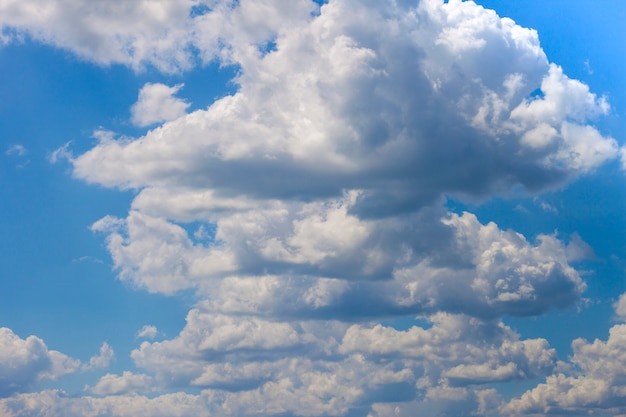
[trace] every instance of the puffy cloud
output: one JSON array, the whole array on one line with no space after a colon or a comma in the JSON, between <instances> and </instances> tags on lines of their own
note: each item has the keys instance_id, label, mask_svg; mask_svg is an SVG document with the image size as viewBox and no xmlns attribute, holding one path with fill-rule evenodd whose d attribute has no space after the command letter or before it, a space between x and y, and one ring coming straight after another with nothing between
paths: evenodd
<instances>
[{"instance_id":1,"label":"puffy cloud","mask_svg":"<svg viewBox=\"0 0 626 417\"><path fill-rule=\"evenodd\" d=\"M114 355L113 349L106 343L102 344L99 354L92 357L88 363L83 363L79 360L70 357L58 351L48 349L44 341L36 336L29 336L25 339L20 338L10 329L3 327L0 331L0 397L5 397L17 392L22 392L33 388L42 380L55 380L61 377L81 370L86 371L108 367L110 362Z\"/></svg>"},{"instance_id":2,"label":"puffy cloud","mask_svg":"<svg viewBox=\"0 0 626 417\"><path fill-rule=\"evenodd\" d=\"M109 344L105 342L101 346L99 354L91 357L88 364L84 364L83 368L88 370L99 369L103 369L108 367L111 361L115 355L113 348Z\"/></svg>"},{"instance_id":3,"label":"puffy cloud","mask_svg":"<svg viewBox=\"0 0 626 417\"><path fill-rule=\"evenodd\" d=\"M85 387L93 393L99 395L114 395L127 394L137 392L155 390L151 376L133 373L125 370L122 375L107 374L102 377L94 387Z\"/></svg>"},{"instance_id":4,"label":"puffy cloud","mask_svg":"<svg viewBox=\"0 0 626 417\"><path fill-rule=\"evenodd\" d=\"M224 415L345 415L350 412L384 409L384 405L393 403L402 408L413 406L424 410L441 407L454 396L458 407L471 405L473 411L485 403L488 389L481 387L487 383L534 378L552 370L555 364L555 353L542 338L522 341L512 330L498 321L483 321L463 316L440 314L431 317L432 328L415 327L402 331L379 325L346 325L335 322L308 322L274 323L250 317L225 317L194 309L187 318L187 324L179 336L172 340L152 343L145 342L131 354L138 366L156 374L156 380L142 374L105 375L91 391L101 395L130 393L163 385L172 387L193 386L204 389L195 401L203 412ZM104 397L101 401L114 402L111 398ZM90 406L95 406L98 402L90 400ZM121 396L120 401L127 402L127 397ZM77 398L75 408L82 402Z\"/></svg>"},{"instance_id":5,"label":"puffy cloud","mask_svg":"<svg viewBox=\"0 0 626 417\"><path fill-rule=\"evenodd\" d=\"M142 344L132 355L137 365L156 374L154 379L147 375L125 372L121 375L106 374L90 391L104 398L68 398L58 392L19 395L0 401L0 408L7 416L20 415L11 410L32 410L33 416L45 408L50 416L73 415L164 415L178 405L179 409L170 415L226 415L241 416L264 415L335 416L350 415L384 415L388 408L403 410L401 415L408 415L410 409L426 412L438 410L439 415L471 415L480 410L493 412L499 400L487 383L529 379L550 372L556 363L556 355L544 339L520 340L518 335L499 321L485 321L458 315L438 314L429 318L431 328L412 327L404 331L385 326L360 324L349 326L335 322L309 322L273 323L250 317L230 318L195 310L190 313L185 327L178 337L168 341ZM171 389L183 386L194 386L202 390L198 395L172 394L157 396L149 400L134 393L161 386Z\"/></svg>"},{"instance_id":6,"label":"puffy cloud","mask_svg":"<svg viewBox=\"0 0 626 417\"><path fill-rule=\"evenodd\" d=\"M47 379L56 379L64 375L76 372L80 367L80 361L71 358L55 350L49 350L43 341L35 335L22 339L7 328L3 327L0 331L0 397L7 396L15 392L23 391L30 388L40 381Z\"/></svg>"},{"instance_id":7,"label":"puffy cloud","mask_svg":"<svg viewBox=\"0 0 626 417\"><path fill-rule=\"evenodd\" d=\"M61 391L54 390L28 394L21 394L5 399L0 399L0 412L7 417L39 417L43 415L51 417L83 417L87 415L94 415L106 417L188 417L193 416L206 417L210 415L202 398L190 394L180 393L166 394L152 398L136 395L123 395L100 398L88 397L72 397Z\"/></svg>"},{"instance_id":8,"label":"puffy cloud","mask_svg":"<svg viewBox=\"0 0 626 417\"><path fill-rule=\"evenodd\" d=\"M107 232L107 246L112 255L115 266L120 270L120 278L129 280L140 287L144 287L153 292L160 292L168 294L194 286L196 280L209 276L218 276L233 269L232 255L218 247L206 247L194 244L184 229L163 219L147 216L134 210L126 220L106 216L91 227L93 231Z\"/></svg>"},{"instance_id":9,"label":"puffy cloud","mask_svg":"<svg viewBox=\"0 0 626 417\"><path fill-rule=\"evenodd\" d=\"M626 343L626 324L617 324L610 329L608 339L604 341L597 339L592 342L579 338L572 342L573 354L568 363L561 366L561 372L548 376L545 382L526 392L518 398L513 399L502 407L502 412L508 415L544 415L548 413L556 415L585 415L597 413L614 415L626 413ZM617 315L623 318L623 306L624 294L615 305Z\"/></svg>"},{"instance_id":10,"label":"puffy cloud","mask_svg":"<svg viewBox=\"0 0 626 417\"><path fill-rule=\"evenodd\" d=\"M403 218L363 220L349 213L354 196L332 202L281 205L277 203L271 208L221 214L217 221L215 238L211 242L196 241L182 226L132 210L126 220L106 218L93 225L96 230L109 231L108 245L121 278L151 291L169 294L181 289L195 288L200 296L209 295L208 308L226 314L258 314L277 318L285 316L349 319L360 316L416 314L438 311L454 311L484 317L539 314L553 307L565 307L575 302L586 287L579 275L567 262L572 252L552 235L540 235L533 245L517 232L500 230L493 222L483 226L472 213L448 214L437 206Z\"/></svg>"},{"instance_id":11,"label":"puffy cloud","mask_svg":"<svg viewBox=\"0 0 626 417\"><path fill-rule=\"evenodd\" d=\"M400 331L380 325L368 328L358 325L351 326L346 332L339 350L344 353L353 352L362 352L375 358L387 357L410 358L428 368L426 374L435 382L444 376L452 386L460 386L510 380L531 378L542 375L553 368L555 361L555 351L550 349L546 340L538 339L519 341L517 335L501 323L490 323L468 318L464 316L451 316L440 314L432 317L433 327L426 330L419 327L413 327L405 331ZM460 358L465 358L458 364Z\"/></svg>"},{"instance_id":12,"label":"puffy cloud","mask_svg":"<svg viewBox=\"0 0 626 417\"><path fill-rule=\"evenodd\" d=\"M310 198L341 193L345 189L363 189L356 211L365 216L380 216L418 208L445 193L481 197L520 184L532 191L540 190L598 166L619 153L614 140L603 136L586 121L607 111L606 101L593 95L584 84L566 77L558 66L549 65L538 43L536 34L471 3L423 1L415 8L381 1L373 5L347 1L330 2L311 21L277 35L276 50L240 62L239 92L216 101L212 106L171 122L134 141L106 140L74 161L76 176L108 186L178 188L251 198ZM530 93L540 88L543 94L529 99ZM478 65L495 59L499 65Z\"/></svg>"},{"instance_id":13,"label":"puffy cloud","mask_svg":"<svg viewBox=\"0 0 626 417\"><path fill-rule=\"evenodd\" d=\"M180 86L146 85L132 114L139 125L166 122L139 138L117 138L112 132L96 131L97 145L70 160L76 177L91 183L138 191L126 219L107 216L93 224L92 230L103 233L119 278L137 287L170 295L193 289L198 300L180 334L171 340L145 341L130 354L136 366L150 374L106 374L90 391L104 398L68 398L58 391L15 395L0 402L0 411L9 416L48 408L50 415L336 415L494 415L500 400L489 384L535 378L554 371L555 353L544 339L523 340L499 320L504 315L527 316L574 304L586 286L569 261L579 259L586 247L574 238L568 247L552 235L540 235L533 241L493 223L481 223L472 213L450 214L443 205L447 195L475 202L522 187L532 194L561 185L619 155L616 141L601 134L591 122L610 111L607 103L546 59L535 33L468 1L391 1L333 0L319 8L310 1L108 2L92 7L71 26L83 3L66 8L60 0L28 6L13 1L0 6L3 27L70 50L99 64L122 63L137 69L149 63L166 72L191 67L195 52L205 62L215 58L238 67L237 92L217 100L207 108L185 114L186 104L173 97ZM503 412L518 413L574 408L587 403L562 387L581 381L595 387L599 398L608 395L595 379L592 355L621 360L616 343L575 341L574 364L592 376L550 376L545 388L569 393L566 400L542 398L543 384L502 408ZM426 316L432 327L398 330L378 323L383 319L412 315ZM175 393L148 398L134 394L149 388L192 389L199 394ZM157 331L145 327L139 334L148 336ZM104 350L98 358L112 358Z\"/></svg>"},{"instance_id":14,"label":"puffy cloud","mask_svg":"<svg viewBox=\"0 0 626 417\"><path fill-rule=\"evenodd\" d=\"M447 215L440 205L444 194L474 199L509 190L519 184L536 192L588 171L618 154L614 139L603 137L587 120L609 111L606 102L590 93L586 86L565 76L559 67L549 64L534 33L469 2L424 1L415 6L386 2L367 4L345 0L325 4L318 15L276 34L276 50L240 58L239 92L216 101L213 105L163 124L137 140L100 135L98 146L72 160L76 176L92 183L140 190L126 219L108 219L116 228L97 222L93 228L107 233L108 247L121 278L150 291L169 294L195 287L199 294L211 294L212 309L226 313L330 317L422 313L445 310L482 316L539 314L549 308L572 305L585 285L568 263L562 244L552 236L540 236L535 246L516 233L499 230L496 224L480 225L472 215ZM199 222L215 231L203 240L186 230L183 223Z\"/></svg>"},{"instance_id":15,"label":"puffy cloud","mask_svg":"<svg viewBox=\"0 0 626 417\"><path fill-rule=\"evenodd\" d=\"M172 87L158 83L147 83L140 89L138 100L131 108L132 122L138 126L148 126L154 124L172 120L184 115L189 104L183 100L173 97L183 86L181 83Z\"/></svg>"},{"instance_id":16,"label":"puffy cloud","mask_svg":"<svg viewBox=\"0 0 626 417\"><path fill-rule=\"evenodd\" d=\"M192 380L202 377L203 365L213 361L225 361L227 357L233 360L242 361L247 356L257 357L265 355L273 356L277 352L303 347L307 342L300 332L289 323L265 321L257 318L235 317L209 314L197 309L192 309L187 316L187 324L179 336L174 339L160 342L143 342L140 347L132 352L131 356L138 366L151 372L155 372L160 380L178 384L189 384Z\"/></svg>"},{"instance_id":17,"label":"puffy cloud","mask_svg":"<svg viewBox=\"0 0 626 417\"><path fill-rule=\"evenodd\" d=\"M171 70L179 66L189 66L189 54L185 51L187 32L185 25L188 20L188 9L195 3L191 1L158 2L128 2L120 1L92 3L88 2L70 2L61 0L52 2L38 1L28 4L18 1L3 2L0 13L3 17L0 23L6 38L11 39L10 31L7 36L6 28L11 29L16 32L14 36L24 33L39 41L72 50L78 55L102 64L119 63L140 67L146 60L163 69Z\"/></svg>"},{"instance_id":18,"label":"puffy cloud","mask_svg":"<svg viewBox=\"0 0 626 417\"><path fill-rule=\"evenodd\" d=\"M277 0L247 1L240 2L231 0L181 0L133 1L117 0L102 2L56 0L52 1L38 0L27 4L17 0L8 0L0 5L0 26L2 30L0 42L7 43L27 36L40 42L69 50L83 58L104 65L123 64L139 70L150 64L164 72L174 72L191 68L199 59L205 62L211 61L217 56L227 59L233 53L240 55L257 51L247 51L251 44L263 44L282 28L306 17L316 9L314 3L303 0L284 2Z\"/></svg>"}]
</instances>

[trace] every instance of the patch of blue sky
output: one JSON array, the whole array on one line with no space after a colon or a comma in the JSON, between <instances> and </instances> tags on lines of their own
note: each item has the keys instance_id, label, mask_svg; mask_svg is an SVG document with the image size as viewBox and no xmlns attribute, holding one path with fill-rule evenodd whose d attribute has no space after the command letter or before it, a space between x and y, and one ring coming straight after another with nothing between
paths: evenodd
<instances>
[{"instance_id":1,"label":"patch of blue sky","mask_svg":"<svg viewBox=\"0 0 626 417\"><path fill-rule=\"evenodd\" d=\"M144 324L152 324L171 337L182 328L189 304L185 299L160 296L137 291L114 279L110 257L101 239L88 229L91 224L106 215L124 216L135 193L94 187L72 178L69 164L62 159L51 165L50 158L55 150L70 142L69 152L81 153L93 146L92 131L99 126L127 133L138 133L128 122L130 106L136 101L138 88L155 77L149 73L137 74L122 66L103 68L83 62L60 50L25 41L0 48L0 127L3 162L0 166L0 249L3 255L0 284L0 325L9 327L23 338L36 333L52 349L58 350L85 361L97 352L102 342L106 341L119 351L118 365L128 366L128 352L137 345L134 335ZM186 80L193 90L201 90L201 76L192 74ZM27 153L22 155L4 153L12 145L21 145ZM30 162L28 166L20 168L20 164L26 157ZM204 81L204 85L215 87L216 83ZM218 78L222 76L219 70L212 68ZM209 96L225 93L208 91Z\"/></svg>"}]
</instances>

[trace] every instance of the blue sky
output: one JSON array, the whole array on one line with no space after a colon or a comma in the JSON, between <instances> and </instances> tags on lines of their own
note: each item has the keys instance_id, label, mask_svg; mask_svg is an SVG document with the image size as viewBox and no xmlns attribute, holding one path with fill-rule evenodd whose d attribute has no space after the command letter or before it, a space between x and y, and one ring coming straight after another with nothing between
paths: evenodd
<instances>
[{"instance_id":1,"label":"blue sky","mask_svg":"<svg viewBox=\"0 0 626 417\"><path fill-rule=\"evenodd\" d=\"M0 246L0 414L10 416L414 416L626 415L624 338L626 334L626 228L625 207L626 125L624 20L626 8L619 0L607 0L599 7L587 1L409 1L307 0L103 2L31 0L0 3Z\"/></svg>"}]
</instances>

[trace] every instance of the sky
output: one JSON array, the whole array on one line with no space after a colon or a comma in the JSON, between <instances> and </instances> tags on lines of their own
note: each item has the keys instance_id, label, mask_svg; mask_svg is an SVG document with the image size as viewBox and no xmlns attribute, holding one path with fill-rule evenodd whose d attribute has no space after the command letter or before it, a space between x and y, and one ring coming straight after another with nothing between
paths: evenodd
<instances>
[{"instance_id":1,"label":"sky","mask_svg":"<svg viewBox=\"0 0 626 417\"><path fill-rule=\"evenodd\" d=\"M106 0L3 0L0 9L0 415L9 417L336 416L356 417L455 416L626 416L626 96L625 4L622 0L481 1L439 0Z\"/></svg>"}]
</instances>

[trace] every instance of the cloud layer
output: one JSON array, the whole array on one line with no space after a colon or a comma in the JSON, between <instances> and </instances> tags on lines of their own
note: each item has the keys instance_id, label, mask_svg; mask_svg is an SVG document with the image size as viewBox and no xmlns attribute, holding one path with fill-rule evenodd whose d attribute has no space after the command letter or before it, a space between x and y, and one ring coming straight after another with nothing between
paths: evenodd
<instances>
[{"instance_id":1,"label":"cloud layer","mask_svg":"<svg viewBox=\"0 0 626 417\"><path fill-rule=\"evenodd\" d=\"M74 177L90 183L137 192L126 218L106 216L91 226L103 235L120 279L149 292L171 295L190 290L197 299L180 334L170 339L143 342L129 354L138 370L106 375L86 389L91 394L71 399L59 391L22 392L53 369L51 356L36 339L24 341L36 354L24 362L26 380L11 378L2 387L10 398L0 401L0 412L8 416L49 415L181 416L226 415L334 416L491 415L570 411L620 402L620 372L615 369L595 398L582 398L588 384L599 387L600 364L619 359L620 326L615 327L607 343L576 341L572 363L583 371L579 376L557 374L516 400L505 403L494 388L498 383L530 380L558 372L556 353L544 339L523 340L501 320L505 316L531 316L575 305L587 286L571 263L574 246L586 249L581 239L568 246L554 235L539 235L534 241L491 222L482 224L473 213L450 213L444 206L447 197L477 202L521 188L530 195L561 186L619 156L618 144L595 128L592 120L610 112L608 103L547 59L535 33L470 2L335 0L320 7L309 1L103 2L86 10L86 3L45 2L38 13L20 1L0 5L5 41L24 35L69 50L99 64L122 63L138 70L148 64L168 73L213 60L238 67L237 92L186 115L187 102L173 97L181 85L145 84L131 113L138 127L162 123L139 138L118 137L114 132L98 130L96 146L71 160ZM400 330L382 321L419 317L425 324ZM112 356L106 347L88 366L103 364ZM158 330L146 325L137 336L154 338Z\"/></svg>"}]
</instances>

